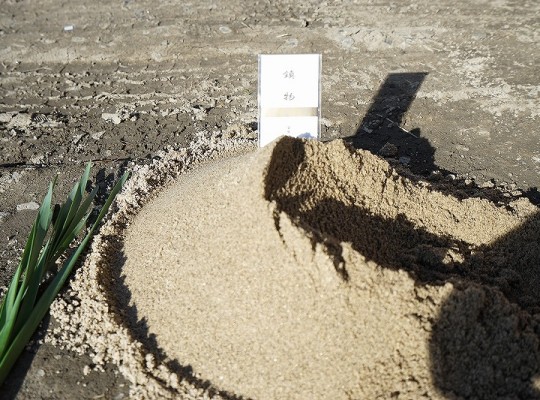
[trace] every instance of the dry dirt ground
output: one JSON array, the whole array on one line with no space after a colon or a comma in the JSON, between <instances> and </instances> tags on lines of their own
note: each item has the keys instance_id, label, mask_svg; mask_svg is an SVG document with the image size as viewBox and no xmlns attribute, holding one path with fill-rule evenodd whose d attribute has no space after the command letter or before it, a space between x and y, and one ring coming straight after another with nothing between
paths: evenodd
<instances>
[{"instance_id":1,"label":"dry dirt ground","mask_svg":"<svg viewBox=\"0 0 540 400\"><path fill-rule=\"evenodd\" d=\"M497 202L524 195L539 204L540 168L540 138L537 131L540 118L540 3L536 0L301 1L172 1L128 0L118 1L44 0L39 2L4 0L0 6L0 286L5 286L14 272L31 224L49 180L59 173L58 200L62 198L89 159L95 162L93 181L105 188L120 171L133 163L149 162L161 148L186 144L198 132L255 138L257 115L257 55L263 53L321 53L323 58L322 95L323 118L322 139L347 138L356 146L379 152L418 175L459 185L464 196L492 196ZM89 360L41 342L39 332L1 389L1 397L22 399L127 398L128 386L113 366L103 372L82 373ZM47 319L41 333L56 322Z\"/></svg>"}]
</instances>

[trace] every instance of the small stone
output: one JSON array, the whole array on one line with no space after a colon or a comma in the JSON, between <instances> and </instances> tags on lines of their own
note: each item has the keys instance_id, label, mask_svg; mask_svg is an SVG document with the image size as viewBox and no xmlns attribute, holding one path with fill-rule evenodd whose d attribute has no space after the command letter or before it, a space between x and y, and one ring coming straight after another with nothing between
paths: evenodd
<instances>
[{"instance_id":1,"label":"small stone","mask_svg":"<svg viewBox=\"0 0 540 400\"><path fill-rule=\"evenodd\" d=\"M7 125L8 130L9 129L14 128L19 128L19 129L28 127L32 122L31 115L27 113L18 113L13 116Z\"/></svg>"},{"instance_id":2,"label":"small stone","mask_svg":"<svg viewBox=\"0 0 540 400\"><path fill-rule=\"evenodd\" d=\"M449 181L455 181L456 179L456 175L454 174L448 174L445 179Z\"/></svg>"},{"instance_id":3,"label":"small stone","mask_svg":"<svg viewBox=\"0 0 540 400\"><path fill-rule=\"evenodd\" d=\"M0 222L1 222L7 218L10 214L11 213L7 212L0 211Z\"/></svg>"},{"instance_id":4,"label":"small stone","mask_svg":"<svg viewBox=\"0 0 540 400\"><path fill-rule=\"evenodd\" d=\"M443 177L442 172L438 170L436 170L431 172L428 178L428 180L433 181L438 181L442 179Z\"/></svg>"},{"instance_id":5,"label":"small stone","mask_svg":"<svg viewBox=\"0 0 540 400\"><path fill-rule=\"evenodd\" d=\"M102 113L101 118L108 122L112 122L114 124L120 124L122 121L121 117L118 114L114 113Z\"/></svg>"},{"instance_id":6,"label":"small stone","mask_svg":"<svg viewBox=\"0 0 540 400\"><path fill-rule=\"evenodd\" d=\"M351 37L350 38L349 36L342 39L341 43L344 48L351 48L355 44L355 40Z\"/></svg>"},{"instance_id":7,"label":"small stone","mask_svg":"<svg viewBox=\"0 0 540 400\"><path fill-rule=\"evenodd\" d=\"M85 375L85 376L89 374L91 370L89 366L87 365L85 365L83 369L83 375Z\"/></svg>"},{"instance_id":8,"label":"small stone","mask_svg":"<svg viewBox=\"0 0 540 400\"><path fill-rule=\"evenodd\" d=\"M228 34L232 32L231 28L230 28L227 26L220 26L219 29L220 32L224 34Z\"/></svg>"},{"instance_id":9,"label":"small stone","mask_svg":"<svg viewBox=\"0 0 540 400\"><path fill-rule=\"evenodd\" d=\"M290 38L286 40L286 45L293 48L298 46L299 42L297 38Z\"/></svg>"},{"instance_id":10,"label":"small stone","mask_svg":"<svg viewBox=\"0 0 540 400\"><path fill-rule=\"evenodd\" d=\"M378 154L384 157L394 157L398 154L398 150L397 146L391 143L387 142L379 151Z\"/></svg>"},{"instance_id":11,"label":"small stone","mask_svg":"<svg viewBox=\"0 0 540 400\"><path fill-rule=\"evenodd\" d=\"M13 114L11 113L0 113L0 123L9 123L11 120L13 116Z\"/></svg>"},{"instance_id":12,"label":"small stone","mask_svg":"<svg viewBox=\"0 0 540 400\"><path fill-rule=\"evenodd\" d=\"M101 132L96 132L91 134L91 138L95 140L100 140L103 136L105 132L106 131L99 131Z\"/></svg>"},{"instance_id":13,"label":"small stone","mask_svg":"<svg viewBox=\"0 0 540 400\"><path fill-rule=\"evenodd\" d=\"M399 162L404 165L406 165L406 166L410 164L411 158L407 156L402 156L400 157L399 158Z\"/></svg>"},{"instance_id":14,"label":"small stone","mask_svg":"<svg viewBox=\"0 0 540 400\"><path fill-rule=\"evenodd\" d=\"M32 201L32 202L25 203L19 204L16 207L17 211L32 210L38 210L40 206L38 203Z\"/></svg>"},{"instance_id":15,"label":"small stone","mask_svg":"<svg viewBox=\"0 0 540 400\"><path fill-rule=\"evenodd\" d=\"M11 174L11 182L19 183L20 179L21 181L22 174L19 172L16 171Z\"/></svg>"},{"instance_id":16,"label":"small stone","mask_svg":"<svg viewBox=\"0 0 540 400\"><path fill-rule=\"evenodd\" d=\"M30 163L31 164L36 165L40 165L45 164L45 155L41 154L38 154L33 156L29 159Z\"/></svg>"},{"instance_id":17,"label":"small stone","mask_svg":"<svg viewBox=\"0 0 540 400\"><path fill-rule=\"evenodd\" d=\"M481 188L493 188L495 187L495 183L494 182L490 180L485 182L478 186Z\"/></svg>"},{"instance_id":18,"label":"small stone","mask_svg":"<svg viewBox=\"0 0 540 400\"><path fill-rule=\"evenodd\" d=\"M482 31L477 31L472 33L471 38L474 40L481 40L485 39L488 35L486 32Z\"/></svg>"},{"instance_id":19,"label":"small stone","mask_svg":"<svg viewBox=\"0 0 540 400\"><path fill-rule=\"evenodd\" d=\"M81 140L81 139L87 135L87 133L79 133L81 134L74 135L73 138L73 144L77 145Z\"/></svg>"},{"instance_id":20,"label":"small stone","mask_svg":"<svg viewBox=\"0 0 540 400\"><path fill-rule=\"evenodd\" d=\"M37 372L37 376L40 377L44 377L45 375L45 371L43 369L39 369Z\"/></svg>"},{"instance_id":21,"label":"small stone","mask_svg":"<svg viewBox=\"0 0 540 400\"><path fill-rule=\"evenodd\" d=\"M333 126L333 122L330 120L325 118L321 118L320 120L321 124L322 125L326 127L331 127Z\"/></svg>"}]
</instances>

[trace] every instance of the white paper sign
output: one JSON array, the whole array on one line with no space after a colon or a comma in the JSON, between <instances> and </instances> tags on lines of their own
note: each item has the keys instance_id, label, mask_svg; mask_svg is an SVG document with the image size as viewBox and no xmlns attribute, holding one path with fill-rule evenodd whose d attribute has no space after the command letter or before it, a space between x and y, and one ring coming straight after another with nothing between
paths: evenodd
<instances>
[{"instance_id":1,"label":"white paper sign","mask_svg":"<svg viewBox=\"0 0 540 400\"><path fill-rule=\"evenodd\" d=\"M321 113L320 100L320 86L321 54L295 54L293 55L259 55L259 146L264 146L282 135L318 139L320 135L320 117Z\"/></svg>"}]
</instances>

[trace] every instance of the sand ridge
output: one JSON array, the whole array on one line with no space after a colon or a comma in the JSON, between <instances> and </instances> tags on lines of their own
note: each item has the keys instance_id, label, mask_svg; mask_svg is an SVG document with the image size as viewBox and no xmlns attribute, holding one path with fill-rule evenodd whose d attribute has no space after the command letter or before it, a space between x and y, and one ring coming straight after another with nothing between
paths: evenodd
<instances>
[{"instance_id":1,"label":"sand ridge","mask_svg":"<svg viewBox=\"0 0 540 400\"><path fill-rule=\"evenodd\" d=\"M148 397L216 394L225 398L425 398L518 396L536 398L540 392L535 380L539 362L535 292L536 268L525 268L539 258L538 247L529 244L526 253L514 245L538 229L537 210L523 200L506 210L480 199L461 200L400 177L386 162L367 152L354 150L341 141L323 143L284 138L261 150L192 168L128 215L110 234L119 234L100 265L112 310L126 328L130 343L138 343L128 374L134 375L134 395Z\"/></svg>"}]
</instances>

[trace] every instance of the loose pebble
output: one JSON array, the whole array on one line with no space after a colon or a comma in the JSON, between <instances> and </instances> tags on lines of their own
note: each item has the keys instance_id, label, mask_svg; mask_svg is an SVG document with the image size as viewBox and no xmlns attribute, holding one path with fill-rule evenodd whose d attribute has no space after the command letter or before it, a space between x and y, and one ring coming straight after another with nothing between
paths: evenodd
<instances>
[{"instance_id":1,"label":"loose pebble","mask_svg":"<svg viewBox=\"0 0 540 400\"><path fill-rule=\"evenodd\" d=\"M394 157L398 154L398 150L397 146L391 143L387 142L379 151L378 154L384 157Z\"/></svg>"},{"instance_id":2,"label":"loose pebble","mask_svg":"<svg viewBox=\"0 0 540 400\"><path fill-rule=\"evenodd\" d=\"M101 118L108 122L111 122L116 125L116 124L120 124L122 121L122 119L118 114L114 113L102 113Z\"/></svg>"},{"instance_id":3,"label":"loose pebble","mask_svg":"<svg viewBox=\"0 0 540 400\"><path fill-rule=\"evenodd\" d=\"M399 158L399 162L404 165L407 166L410 164L411 160L411 158L407 156L402 156L400 157Z\"/></svg>"},{"instance_id":4,"label":"loose pebble","mask_svg":"<svg viewBox=\"0 0 540 400\"><path fill-rule=\"evenodd\" d=\"M39 204L33 201L31 202L19 204L16 207L17 211L32 210L38 210L40 206Z\"/></svg>"}]
</instances>

